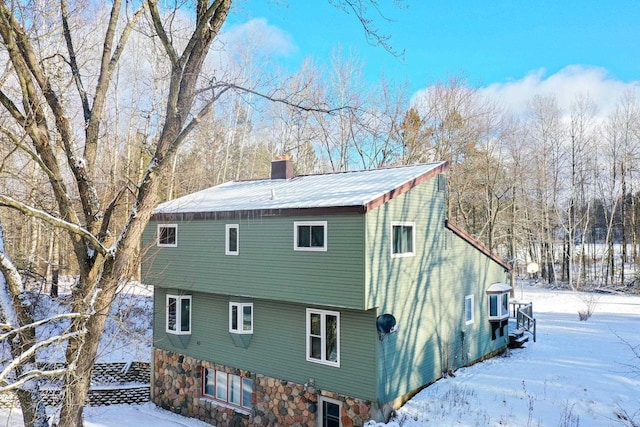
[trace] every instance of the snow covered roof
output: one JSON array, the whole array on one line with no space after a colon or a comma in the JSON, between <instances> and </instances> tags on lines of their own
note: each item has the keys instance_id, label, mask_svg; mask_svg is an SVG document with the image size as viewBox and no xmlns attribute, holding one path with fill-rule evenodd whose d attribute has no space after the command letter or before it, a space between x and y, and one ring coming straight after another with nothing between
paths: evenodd
<instances>
[{"instance_id":1,"label":"snow covered roof","mask_svg":"<svg viewBox=\"0 0 640 427\"><path fill-rule=\"evenodd\" d=\"M503 283L495 283L493 284L487 288L486 293L503 293L508 292L512 289L510 285Z\"/></svg>"},{"instance_id":2,"label":"snow covered roof","mask_svg":"<svg viewBox=\"0 0 640 427\"><path fill-rule=\"evenodd\" d=\"M300 176L289 179L269 179L248 181L230 182L219 185L160 204L155 210L154 214L204 213L269 210L276 210L345 207L361 207L364 212L379 205L446 170L449 165L445 162L433 162L424 164L358 171Z\"/></svg>"}]
</instances>

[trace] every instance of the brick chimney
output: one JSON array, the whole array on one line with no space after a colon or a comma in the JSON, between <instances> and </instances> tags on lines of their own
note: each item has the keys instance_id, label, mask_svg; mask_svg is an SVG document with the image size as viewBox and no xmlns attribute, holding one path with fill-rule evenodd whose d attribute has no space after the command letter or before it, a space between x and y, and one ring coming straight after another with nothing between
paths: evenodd
<instances>
[{"instance_id":1,"label":"brick chimney","mask_svg":"<svg viewBox=\"0 0 640 427\"><path fill-rule=\"evenodd\" d=\"M289 155L285 155L281 156L277 156L271 163L271 179L289 179L294 177L293 172L293 167L292 162Z\"/></svg>"}]
</instances>

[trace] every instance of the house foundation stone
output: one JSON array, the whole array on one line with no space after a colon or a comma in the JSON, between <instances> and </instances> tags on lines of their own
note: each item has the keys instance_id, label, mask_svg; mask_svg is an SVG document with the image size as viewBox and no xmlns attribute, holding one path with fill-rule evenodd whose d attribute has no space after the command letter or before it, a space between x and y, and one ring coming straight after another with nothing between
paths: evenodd
<instances>
[{"instance_id":1,"label":"house foundation stone","mask_svg":"<svg viewBox=\"0 0 640 427\"><path fill-rule=\"evenodd\" d=\"M154 361L154 369L151 396L153 402L162 408L221 427L234 427L238 426L259 427L315 427L317 423L319 397L324 396L342 402L341 417L342 425L346 427L360 427L372 417L371 402L342 396L338 394L275 378L181 355L177 353L156 348L153 353ZM254 386L251 409L237 408L202 395L202 368L219 370L252 379Z\"/></svg>"}]
</instances>

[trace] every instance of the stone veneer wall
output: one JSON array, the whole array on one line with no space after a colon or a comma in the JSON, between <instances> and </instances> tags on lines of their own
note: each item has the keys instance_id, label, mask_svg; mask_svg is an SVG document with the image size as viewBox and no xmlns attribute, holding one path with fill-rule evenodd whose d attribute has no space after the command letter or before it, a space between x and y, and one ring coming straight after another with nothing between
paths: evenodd
<instances>
[{"instance_id":1,"label":"stone veneer wall","mask_svg":"<svg viewBox=\"0 0 640 427\"><path fill-rule=\"evenodd\" d=\"M318 402L319 392L315 388L302 385L204 361L161 349L154 349L154 362L151 400L161 407L186 416L196 418L219 427L249 426L254 427L313 427L317 425ZM213 369L253 379L254 385L253 410L239 409L235 410L228 405L201 397L202 368ZM335 393L321 391L320 395L342 402L341 420L343 427L360 427L373 416L370 402L341 396Z\"/></svg>"}]
</instances>

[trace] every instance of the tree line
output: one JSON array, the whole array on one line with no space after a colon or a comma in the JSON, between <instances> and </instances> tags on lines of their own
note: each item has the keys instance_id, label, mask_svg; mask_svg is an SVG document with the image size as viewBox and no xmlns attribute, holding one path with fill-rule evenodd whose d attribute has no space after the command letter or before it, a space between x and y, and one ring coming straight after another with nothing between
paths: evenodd
<instances>
[{"instance_id":1,"label":"tree line","mask_svg":"<svg viewBox=\"0 0 640 427\"><path fill-rule=\"evenodd\" d=\"M554 95L531 97L524 112L516 115L485 97L482 91L457 78L434 84L419 96L410 97L407 86L382 79L373 83L364 80L362 63L354 56L337 50L327 66L307 62L295 75L277 78L284 87L253 86L251 90L228 91L202 119L172 159L166 178L160 184L160 200L167 200L231 180L268 178L271 159L286 153L292 157L296 175L376 168L443 160L451 164L448 180L448 217L513 264L517 273L524 275L528 262L539 264L539 277L550 283L560 282L574 289L597 286L635 286L635 267L640 260L639 219L640 215L638 182L640 130L640 109L634 92L624 93L614 110L605 117L587 94L576 96L569 109L562 109ZM101 156L102 164L98 171L104 200L139 179L149 164L156 133L150 115L120 126L103 130L106 143ZM4 216L8 240L16 261L27 271L50 278L56 268L69 275L77 271L73 258L67 260L70 242L63 230L32 217L26 220L8 211ZM33 160L5 161L5 193L21 193L32 205L48 211L56 209L52 194L40 191L44 179ZM126 190L114 208L113 222L124 221L135 200ZM234 66L246 73L256 59L250 55ZM261 77L242 75L243 85ZM13 160L24 153L11 152Z\"/></svg>"}]
</instances>

